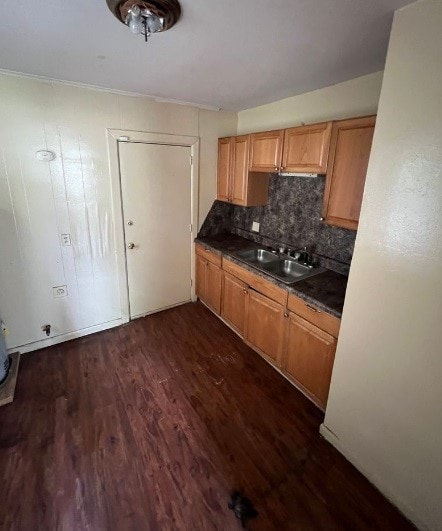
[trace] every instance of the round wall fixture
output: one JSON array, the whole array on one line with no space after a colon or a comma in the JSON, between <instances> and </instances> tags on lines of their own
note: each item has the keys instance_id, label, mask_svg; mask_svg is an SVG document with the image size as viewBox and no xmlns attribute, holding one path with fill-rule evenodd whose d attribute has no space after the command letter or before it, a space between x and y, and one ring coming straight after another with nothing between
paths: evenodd
<instances>
[{"instance_id":1,"label":"round wall fixture","mask_svg":"<svg viewBox=\"0 0 442 531\"><path fill-rule=\"evenodd\" d=\"M146 42L150 34L166 31L176 24L180 17L181 13L181 8L178 0L106 0L108 6L117 19L129 27L133 34L144 34Z\"/></svg>"}]
</instances>

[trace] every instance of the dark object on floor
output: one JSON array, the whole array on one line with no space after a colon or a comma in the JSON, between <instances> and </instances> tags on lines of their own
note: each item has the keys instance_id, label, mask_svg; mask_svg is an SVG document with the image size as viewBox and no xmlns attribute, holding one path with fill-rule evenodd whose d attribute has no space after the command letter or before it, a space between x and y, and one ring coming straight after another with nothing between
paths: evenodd
<instances>
[{"instance_id":1,"label":"dark object on floor","mask_svg":"<svg viewBox=\"0 0 442 531\"><path fill-rule=\"evenodd\" d=\"M231 494L231 500L228 505L229 509L233 510L236 516L241 522L242 527L244 528L250 519L256 518L258 514L251 501L245 497L240 493L240 492L236 491Z\"/></svg>"}]
</instances>

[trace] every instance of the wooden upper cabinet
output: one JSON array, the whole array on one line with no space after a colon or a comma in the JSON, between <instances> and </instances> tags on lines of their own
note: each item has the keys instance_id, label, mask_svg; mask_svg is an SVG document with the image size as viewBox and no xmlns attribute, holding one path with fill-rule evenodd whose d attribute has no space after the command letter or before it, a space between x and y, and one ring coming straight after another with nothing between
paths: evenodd
<instances>
[{"instance_id":1,"label":"wooden upper cabinet","mask_svg":"<svg viewBox=\"0 0 442 531\"><path fill-rule=\"evenodd\" d=\"M311 125L293 128L285 130L284 137L284 141L282 167L282 171L309 173L326 173L329 154L330 143L332 128L332 122Z\"/></svg>"},{"instance_id":2,"label":"wooden upper cabinet","mask_svg":"<svg viewBox=\"0 0 442 531\"><path fill-rule=\"evenodd\" d=\"M250 134L241 136L219 139L218 168L218 186L217 199L220 200L243 206L260 206L268 204L268 192L269 178L268 174L264 174L250 173L248 167L249 161L250 139Z\"/></svg>"},{"instance_id":3,"label":"wooden upper cabinet","mask_svg":"<svg viewBox=\"0 0 442 531\"><path fill-rule=\"evenodd\" d=\"M248 157L249 155L249 137L248 135L233 137L233 158L231 184L231 201L235 204L245 206L247 202Z\"/></svg>"},{"instance_id":4,"label":"wooden upper cabinet","mask_svg":"<svg viewBox=\"0 0 442 531\"><path fill-rule=\"evenodd\" d=\"M284 130L279 130L267 132L250 134L250 147L249 170L255 172L272 172L279 171L281 165L283 145L284 135Z\"/></svg>"},{"instance_id":5,"label":"wooden upper cabinet","mask_svg":"<svg viewBox=\"0 0 442 531\"><path fill-rule=\"evenodd\" d=\"M220 138L218 142L218 153L217 186L217 198L222 201L230 201L230 195L231 184L232 164L233 138Z\"/></svg>"},{"instance_id":6,"label":"wooden upper cabinet","mask_svg":"<svg viewBox=\"0 0 442 531\"><path fill-rule=\"evenodd\" d=\"M376 120L376 116L337 121L333 124L330 149L330 153L324 198L323 215L325 222L332 225L355 230L357 229L368 164Z\"/></svg>"}]
</instances>

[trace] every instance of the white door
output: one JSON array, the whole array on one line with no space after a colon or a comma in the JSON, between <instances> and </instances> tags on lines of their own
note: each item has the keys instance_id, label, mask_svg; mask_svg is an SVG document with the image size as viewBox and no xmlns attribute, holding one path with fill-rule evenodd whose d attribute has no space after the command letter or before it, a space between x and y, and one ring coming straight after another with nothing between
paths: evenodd
<instances>
[{"instance_id":1,"label":"white door","mask_svg":"<svg viewBox=\"0 0 442 531\"><path fill-rule=\"evenodd\" d=\"M190 147L139 143L119 143L119 149L126 251L130 312L130 317L134 318L189 301L191 297L191 184Z\"/></svg>"}]
</instances>

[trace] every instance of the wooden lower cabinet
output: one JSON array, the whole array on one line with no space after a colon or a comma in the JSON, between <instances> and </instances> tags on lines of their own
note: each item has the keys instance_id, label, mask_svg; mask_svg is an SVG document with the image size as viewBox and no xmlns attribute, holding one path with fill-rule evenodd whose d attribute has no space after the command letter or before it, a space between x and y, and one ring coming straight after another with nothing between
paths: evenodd
<instances>
[{"instance_id":1,"label":"wooden lower cabinet","mask_svg":"<svg viewBox=\"0 0 442 531\"><path fill-rule=\"evenodd\" d=\"M196 254L196 286L195 290L198 297L217 314L220 315L221 309L221 268Z\"/></svg>"},{"instance_id":2,"label":"wooden lower cabinet","mask_svg":"<svg viewBox=\"0 0 442 531\"><path fill-rule=\"evenodd\" d=\"M246 341L260 352L273 360L278 367L280 366L282 354L284 338L284 307L265 296L249 288L248 293L245 337Z\"/></svg>"},{"instance_id":3,"label":"wooden lower cabinet","mask_svg":"<svg viewBox=\"0 0 442 531\"><path fill-rule=\"evenodd\" d=\"M207 261L196 253L195 262L195 269L196 277L195 290L196 294L201 300L205 301L206 297L206 271Z\"/></svg>"},{"instance_id":4,"label":"wooden lower cabinet","mask_svg":"<svg viewBox=\"0 0 442 531\"><path fill-rule=\"evenodd\" d=\"M212 254L208 250L197 248L196 263L196 295L217 314L221 316L250 346L276 367L317 405L324 410L327 402L340 324L340 320L281 288L234 263L224 259L221 266L220 257Z\"/></svg>"},{"instance_id":5,"label":"wooden lower cabinet","mask_svg":"<svg viewBox=\"0 0 442 531\"><path fill-rule=\"evenodd\" d=\"M209 262L207 264L207 271L206 294L206 304L209 306L219 315L221 311L221 268Z\"/></svg>"},{"instance_id":6,"label":"wooden lower cabinet","mask_svg":"<svg viewBox=\"0 0 442 531\"><path fill-rule=\"evenodd\" d=\"M246 312L246 303L248 294L247 285L235 277L223 271L222 276L222 303L221 314L224 320L242 336L244 336Z\"/></svg>"},{"instance_id":7,"label":"wooden lower cabinet","mask_svg":"<svg viewBox=\"0 0 442 531\"><path fill-rule=\"evenodd\" d=\"M295 314L290 312L288 318L285 349L281 368L302 387L320 407L325 408L327 401L337 341L336 338Z\"/></svg>"}]
</instances>

